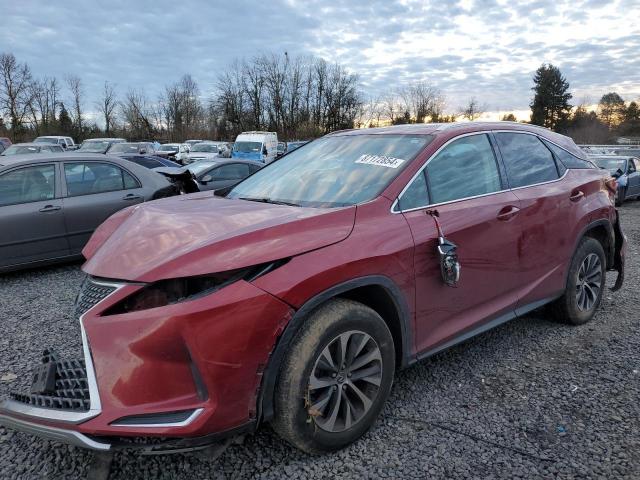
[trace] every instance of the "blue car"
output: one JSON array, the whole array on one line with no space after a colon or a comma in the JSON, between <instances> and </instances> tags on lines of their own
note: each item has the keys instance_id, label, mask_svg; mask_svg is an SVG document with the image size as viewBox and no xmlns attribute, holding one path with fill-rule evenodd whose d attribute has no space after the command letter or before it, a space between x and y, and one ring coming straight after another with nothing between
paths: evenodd
<instances>
[{"instance_id":1,"label":"blue car","mask_svg":"<svg viewBox=\"0 0 640 480\"><path fill-rule=\"evenodd\" d=\"M612 176L617 179L618 189L616 197L616 205L620 206L626 199L640 197L640 173L638 170L640 167L640 159L635 157L615 155L605 155L590 158L601 168L609 171Z\"/></svg>"},{"instance_id":2,"label":"blue car","mask_svg":"<svg viewBox=\"0 0 640 480\"><path fill-rule=\"evenodd\" d=\"M149 169L160 167L176 167L180 169L181 165L177 163L172 161L158 156L148 155L123 154L121 155L117 155L121 158L131 161Z\"/></svg>"}]
</instances>

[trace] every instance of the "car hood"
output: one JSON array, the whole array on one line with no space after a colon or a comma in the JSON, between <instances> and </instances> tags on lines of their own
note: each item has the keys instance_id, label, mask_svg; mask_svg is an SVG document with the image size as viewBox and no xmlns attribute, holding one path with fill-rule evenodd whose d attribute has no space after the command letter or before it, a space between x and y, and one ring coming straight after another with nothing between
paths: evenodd
<instances>
[{"instance_id":1,"label":"car hood","mask_svg":"<svg viewBox=\"0 0 640 480\"><path fill-rule=\"evenodd\" d=\"M347 238L353 228L356 207L329 209L295 207L213 197L211 191L175 197L130 207L111 216L96 230L82 252L87 260L82 269L87 273L99 277L132 281L151 282L161 279L200 275L231 270L264 263L293 256L339 242Z\"/></svg>"}]
</instances>

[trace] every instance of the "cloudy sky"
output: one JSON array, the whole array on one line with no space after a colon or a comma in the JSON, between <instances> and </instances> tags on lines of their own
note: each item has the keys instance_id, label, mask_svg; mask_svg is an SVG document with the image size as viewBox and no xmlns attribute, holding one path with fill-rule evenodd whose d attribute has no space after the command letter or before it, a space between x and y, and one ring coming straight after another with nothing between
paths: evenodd
<instances>
[{"instance_id":1,"label":"cloudy sky","mask_svg":"<svg viewBox=\"0 0 640 480\"><path fill-rule=\"evenodd\" d=\"M640 98L640 0L544 0L522 1L492 0L374 0L356 1L318 0L220 1L112 0L101 3L83 0L0 0L3 17L0 33L0 51L8 51L29 64L35 74L62 77L68 73L79 75L84 80L88 105L94 102L105 79L116 84L120 94L130 87L143 89L152 99L167 84L190 72L206 96L213 90L217 73L236 58L265 53L313 54L342 64L360 76L363 91L374 97L389 88L424 79L441 89L446 94L448 111L455 111L473 95L494 112L518 111L520 118L527 115L533 71L544 61L557 64L570 82L575 103L595 103L604 92L617 91L627 100Z\"/></svg>"}]
</instances>

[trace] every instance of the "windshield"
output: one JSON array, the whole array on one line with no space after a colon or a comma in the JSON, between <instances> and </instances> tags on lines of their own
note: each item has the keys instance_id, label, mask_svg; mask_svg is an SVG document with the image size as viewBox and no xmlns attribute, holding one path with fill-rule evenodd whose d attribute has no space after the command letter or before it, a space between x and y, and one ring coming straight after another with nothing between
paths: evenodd
<instances>
[{"instance_id":1,"label":"windshield","mask_svg":"<svg viewBox=\"0 0 640 480\"><path fill-rule=\"evenodd\" d=\"M57 143L58 141L58 139L49 137L39 137L34 140L34 143Z\"/></svg>"},{"instance_id":2,"label":"windshield","mask_svg":"<svg viewBox=\"0 0 640 480\"><path fill-rule=\"evenodd\" d=\"M369 135L363 134L325 137L311 143L303 149L299 149L266 166L233 188L227 197L287 203L311 207L336 207L352 205L368 201L376 197L434 137L427 135Z\"/></svg>"},{"instance_id":3,"label":"windshield","mask_svg":"<svg viewBox=\"0 0 640 480\"><path fill-rule=\"evenodd\" d=\"M608 170L612 174L617 172L618 168L624 172L626 171L626 158L606 157L598 157L593 159L600 168Z\"/></svg>"},{"instance_id":4,"label":"windshield","mask_svg":"<svg viewBox=\"0 0 640 480\"><path fill-rule=\"evenodd\" d=\"M178 146L176 145L172 145L166 144L161 146L159 150L162 151L176 151L178 150Z\"/></svg>"},{"instance_id":5,"label":"windshield","mask_svg":"<svg viewBox=\"0 0 640 480\"><path fill-rule=\"evenodd\" d=\"M111 142L105 141L84 141L78 150L78 151L91 152L101 153L105 152L108 148Z\"/></svg>"},{"instance_id":6,"label":"windshield","mask_svg":"<svg viewBox=\"0 0 640 480\"><path fill-rule=\"evenodd\" d=\"M33 153L40 153L40 147L34 146L28 146L12 145L3 152L2 151L2 155L26 154Z\"/></svg>"},{"instance_id":7,"label":"windshield","mask_svg":"<svg viewBox=\"0 0 640 480\"><path fill-rule=\"evenodd\" d=\"M138 153L139 149L139 144L135 143L119 143L111 146L107 153Z\"/></svg>"},{"instance_id":8,"label":"windshield","mask_svg":"<svg viewBox=\"0 0 640 480\"><path fill-rule=\"evenodd\" d=\"M235 142L233 148L234 152L247 153L256 152L260 152L262 143L258 142Z\"/></svg>"},{"instance_id":9,"label":"windshield","mask_svg":"<svg viewBox=\"0 0 640 480\"><path fill-rule=\"evenodd\" d=\"M204 161L198 161L200 162L195 162L188 166L188 170L197 176L211 168L216 165L216 162Z\"/></svg>"},{"instance_id":10,"label":"windshield","mask_svg":"<svg viewBox=\"0 0 640 480\"><path fill-rule=\"evenodd\" d=\"M217 144L211 144L199 143L194 145L193 145L191 149L191 152L201 152L218 153L218 148Z\"/></svg>"},{"instance_id":11,"label":"windshield","mask_svg":"<svg viewBox=\"0 0 640 480\"><path fill-rule=\"evenodd\" d=\"M287 151L292 151L309 142L291 142L287 144Z\"/></svg>"}]
</instances>

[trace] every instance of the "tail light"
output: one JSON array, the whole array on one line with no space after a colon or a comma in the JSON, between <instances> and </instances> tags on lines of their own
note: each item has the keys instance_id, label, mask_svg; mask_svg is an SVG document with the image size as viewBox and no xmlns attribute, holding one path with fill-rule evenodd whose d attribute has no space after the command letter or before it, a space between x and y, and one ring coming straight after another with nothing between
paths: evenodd
<instances>
[{"instance_id":1,"label":"tail light","mask_svg":"<svg viewBox=\"0 0 640 480\"><path fill-rule=\"evenodd\" d=\"M618 187L618 183L616 179L612 177L608 177L610 178L604 179L604 183L606 187L609 192L610 199L614 199L617 192Z\"/></svg>"}]
</instances>

